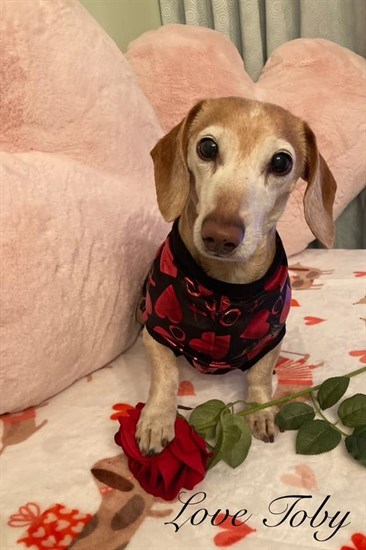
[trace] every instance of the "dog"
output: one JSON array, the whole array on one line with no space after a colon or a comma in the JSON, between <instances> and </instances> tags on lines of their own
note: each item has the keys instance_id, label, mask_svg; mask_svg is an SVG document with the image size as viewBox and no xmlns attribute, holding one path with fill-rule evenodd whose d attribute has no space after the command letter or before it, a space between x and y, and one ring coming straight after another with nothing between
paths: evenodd
<instances>
[{"instance_id":1,"label":"dog","mask_svg":"<svg viewBox=\"0 0 366 550\"><path fill-rule=\"evenodd\" d=\"M236 368L247 371L247 401L261 403L270 402L272 394L272 375L285 331L285 322L290 303L290 289L285 252L275 227L284 210L288 198L300 176L307 182L304 203L305 219L315 237L330 248L334 237L333 206L336 189L335 179L318 149L315 136L307 123L279 106L236 97L201 100L192 108L184 119L159 141L152 151L158 205L164 220L174 222L172 231L159 250L145 283L141 312L144 324L143 339L152 367L152 374L149 395L137 426L136 438L142 455L158 453L173 439L179 379L176 356L182 354L197 368L203 372L218 374ZM254 436L266 442L274 442L276 408L271 407L247 417Z\"/></svg>"}]
</instances>

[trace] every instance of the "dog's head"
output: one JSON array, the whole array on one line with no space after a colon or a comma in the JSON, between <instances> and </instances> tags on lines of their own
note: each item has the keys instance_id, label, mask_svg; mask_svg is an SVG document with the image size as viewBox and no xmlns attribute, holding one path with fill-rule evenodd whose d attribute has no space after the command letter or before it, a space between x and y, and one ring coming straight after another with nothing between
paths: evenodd
<instances>
[{"instance_id":1,"label":"dog's head","mask_svg":"<svg viewBox=\"0 0 366 550\"><path fill-rule=\"evenodd\" d=\"M193 107L183 121L158 142L152 151L158 204L165 221L172 221L179 217L185 208L194 209L193 239L195 247L203 256L239 261L248 259L276 224L297 181L301 177L308 183L304 199L305 218L313 234L326 246L332 246L334 234L332 211L336 187L335 181L326 163L318 150L315 135L306 123L279 106L240 98L231 97L201 101Z\"/></svg>"}]
</instances>

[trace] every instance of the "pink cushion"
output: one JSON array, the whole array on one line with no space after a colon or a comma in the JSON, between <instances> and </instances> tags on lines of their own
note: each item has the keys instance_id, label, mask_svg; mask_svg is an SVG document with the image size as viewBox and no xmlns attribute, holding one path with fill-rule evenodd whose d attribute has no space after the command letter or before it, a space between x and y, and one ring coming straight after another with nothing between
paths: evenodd
<instances>
[{"instance_id":1,"label":"pink cushion","mask_svg":"<svg viewBox=\"0 0 366 550\"><path fill-rule=\"evenodd\" d=\"M365 186L366 178L365 153L366 146L365 79L366 64L364 59L347 49L325 40L298 39L287 43L277 49L268 61L258 82L254 84L245 71L243 62L234 45L221 33L200 27L180 25L169 25L145 34L131 44L127 53L127 58L134 71L145 94L152 104L165 131L177 124L197 100L207 97L238 95L279 104L308 121L317 135L319 147L338 183L338 190L335 203L335 217L339 215L347 205ZM285 212L279 224L279 230L289 255L301 252L314 238L307 226L302 211L302 198L306 184L300 179L296 191L291 197Z\"/></svg>"},{"instance_id":2,"label":"pink cushion","mask_svg":"<svg viewBox=\"0 0 366 550\"><path fill-rule=\"evenodd\" d=\"M136 83L132 71L117 47L77 1L64 0L56 2L14 2L2 1L2 53L0 57L5 108L1 108L1 217L0 236L1 258L0 412L14 411L37 403L48 398L82 376L106 364L132 343L138 332L134 312L142 283L156 249L169 227L162 222L156 204L152 165L149 152L162 133L155 114Z\"/></svg>"}]
</instances>

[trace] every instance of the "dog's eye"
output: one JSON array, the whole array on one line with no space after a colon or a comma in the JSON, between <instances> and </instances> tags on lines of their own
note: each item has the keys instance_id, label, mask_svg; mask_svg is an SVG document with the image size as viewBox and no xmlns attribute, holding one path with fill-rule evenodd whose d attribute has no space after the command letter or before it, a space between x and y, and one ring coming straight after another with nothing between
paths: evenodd
<instances>
[{"instance_id":1,"label":"dog's eye","mask_svg":"<svg viewBox=\"0 0 366 550\"><path fill-rule=\"evenodd\" d=\"M287 175L291 170L293 166L293 161L291 156L287 153L283 152L279 152L274 155L273 156L270 163L270 171L275 174L281 176Z\"/></svg>"},{"instance_id":2,"label":"dog's eye","mask_svg":"<svg viewBox=\"0 0 366 550\"><path fill-rule=\"evenodd\" d=\"M197 153L199 157L203 160L208 161L213 160L217 157L218 151L218 145L212 138L206 137L200 140L197 145Z\"/></svg>"}]
</instances>

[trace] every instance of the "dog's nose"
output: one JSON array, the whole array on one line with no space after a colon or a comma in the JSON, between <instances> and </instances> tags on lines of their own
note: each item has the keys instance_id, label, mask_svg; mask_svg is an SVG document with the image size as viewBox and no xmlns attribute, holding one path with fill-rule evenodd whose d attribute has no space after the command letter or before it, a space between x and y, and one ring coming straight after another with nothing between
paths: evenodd
<instances>
[{"instance_id":1,"label":"dog's nose","mask_svg":"<svg viewBox=\"0 0 366 550\"><path fill-rule=\"evenodd\" d=\"M221 255L228 255L238 247L243 241L245 230L243 223L240 221L233 223L223 223L211 218L209 218L203 221L201 232L201 236L205 247L209 252Z\"/></svg>"}]
</instances>

